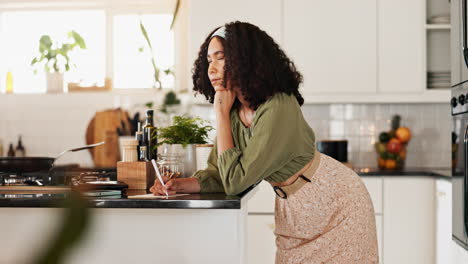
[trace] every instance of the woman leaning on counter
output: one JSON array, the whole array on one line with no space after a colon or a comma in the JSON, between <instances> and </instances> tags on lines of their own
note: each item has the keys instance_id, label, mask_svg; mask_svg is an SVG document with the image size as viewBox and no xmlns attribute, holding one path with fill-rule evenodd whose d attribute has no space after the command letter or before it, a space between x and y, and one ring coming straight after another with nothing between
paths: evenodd
<instances>
[{"instance_id":1,"label":"woman leaning on counter","mask_svg":"<svg viewBox=\"0 0 468 264\"><path fill-rule=\"evenodd\" d=\"M302 77L292 62L268 34L252 24L234 21L212 31L201 46L193 71L194 91L202 94L214 105L217 123L217 135L214 147L208 159L208 168L195 172L192 178L172 179L165 184L170 195L179 192L224 192L230 195L237 195L259 181L266 180L272 185L276 195L275 207L276 263L378 263L377 239L373 205L366 187L355 172L332 158L315 150L315 134L304 119L300 106L305 102L298 90ZM151 190L155 194L164 196L165 190L157 180Z\"/></svg>"}]
</instances>

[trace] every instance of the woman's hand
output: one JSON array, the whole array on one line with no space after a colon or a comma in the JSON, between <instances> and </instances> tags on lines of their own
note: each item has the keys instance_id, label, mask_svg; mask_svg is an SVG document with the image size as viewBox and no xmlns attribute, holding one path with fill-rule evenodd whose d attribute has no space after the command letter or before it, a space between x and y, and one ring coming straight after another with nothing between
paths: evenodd
<instances>
[{"instance_id":1,"label":"woman's hand","mask_svg":"<svg viewBox=\"0 0 468 264\"><path fill-rule=\"evenodd\" d=\"M160 179L155 179L154 184L150 189L150 192L154 194L154 195L161 196L166 195L166 189L168 195L172 195L177 193L177 187L176 179L171 179L171 181L168 177L164 176L162 178L165 183L165 187L162 186L159 180Z\"/></svg>"},{"instance_id":2,"label":"woman's hand","mask_svg":"<svg viewBox=\"0 0 468 264\"><path fill-rule=\"evenodd\" d=\"M233 89L229 89L222 87L218 88L216 88L216 91L214 101L214 107L217 114L225 114L229 115L231 109L236 97L236 92L233 91Z\"/></svg>"},{"instance_id":3,"label":"woman's hand","mask_svg":"<svg viewBox=\"0 0 468 264\"><path fill-rule=\"evenodd\" d=\"M187 178L173 179L169 180L168 178L163 176L163 180L165 183L165 189L162 185L157 178L154 182L154 185L150 188L150 192L158 196L166 196L166 189L168 195L173 195L177 193L196 193L200 192L200 184L196 178Z\"/></svg>"}]
</instances>

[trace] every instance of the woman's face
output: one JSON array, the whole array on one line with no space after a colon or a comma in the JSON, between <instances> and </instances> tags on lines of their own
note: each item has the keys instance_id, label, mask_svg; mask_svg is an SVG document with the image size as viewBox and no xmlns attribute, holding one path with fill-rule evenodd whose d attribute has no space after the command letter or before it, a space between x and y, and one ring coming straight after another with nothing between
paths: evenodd
<instances>
[{"instance_id":1,"label":"woman's face","mask_svg":"<svg viewBox=\"0 0 468 264\"><path fill-rule=\"evenodd\" d=\"M215 37L211 39L208 48L207 57L208 65L209 63L208 70L208 76L214 89L216 90L219 88L223 88L224 72L224 67L225 63L224 56L224 49L221 42L218 38L219 37Z\"/></svg>"}]
</instances>

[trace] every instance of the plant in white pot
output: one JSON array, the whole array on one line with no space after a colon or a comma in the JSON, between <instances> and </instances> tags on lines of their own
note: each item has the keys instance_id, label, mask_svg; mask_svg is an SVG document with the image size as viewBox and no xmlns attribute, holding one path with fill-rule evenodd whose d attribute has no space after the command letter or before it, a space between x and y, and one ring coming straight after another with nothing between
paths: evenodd
<instances>
[{"instance_id":1,"label":"plant in white pot","mask_svg":"<svg viewBox=\"0 0 468 264\"><path fill-rule=\"evenodd\" d=\"M179 153L182 157L184 168L184 172L182 177L189 177L196 171L196 144L207 144L208 132L214 129L211 125L208 125L209 122L198 117L180 116L173 116L173 124L170 126L157 129L158 146L162 146L162 149L160 148L163 153Z\"/></svg>"},{"instance_id":2,"label":"plant in white pot","mask_svg":"<svg viewBox=\"0 0 468 264\"><path fill-rule=\"evenodd\" d=\"M86 49L86 45L84 39L75 31L68 32L66 41L62 43L55 42L54 43L49 35L42 35L39 41L39 56L35 57L31 62L31 65L36 67L43 64L46 75L47 85L47 92L63 92L63 73L69 71L71 67L69 53L76 48ZM37 68L33 71L37 74Z\"/></svg>"}]
</instances>

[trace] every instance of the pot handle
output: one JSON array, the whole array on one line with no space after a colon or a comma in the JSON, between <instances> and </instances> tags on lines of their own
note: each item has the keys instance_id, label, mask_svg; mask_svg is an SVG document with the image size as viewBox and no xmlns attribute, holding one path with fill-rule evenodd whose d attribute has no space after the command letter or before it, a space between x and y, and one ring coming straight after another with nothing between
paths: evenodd
<instances>
[{"instance_id":1,"label":"pot handle","mask_svg":"<svg viewBox=\"0 0 468 264\"><path fill-rule=\"evenodd\" d=\"M75 148L67 150L64 151L59 154L55 157L55 161L56 160L63 155L68 152L74 152L87 149L93 148L97 146L99 146L105 144L105 141L104 141L88 145L83 147Z\"/></svg>"}]
</instances>

